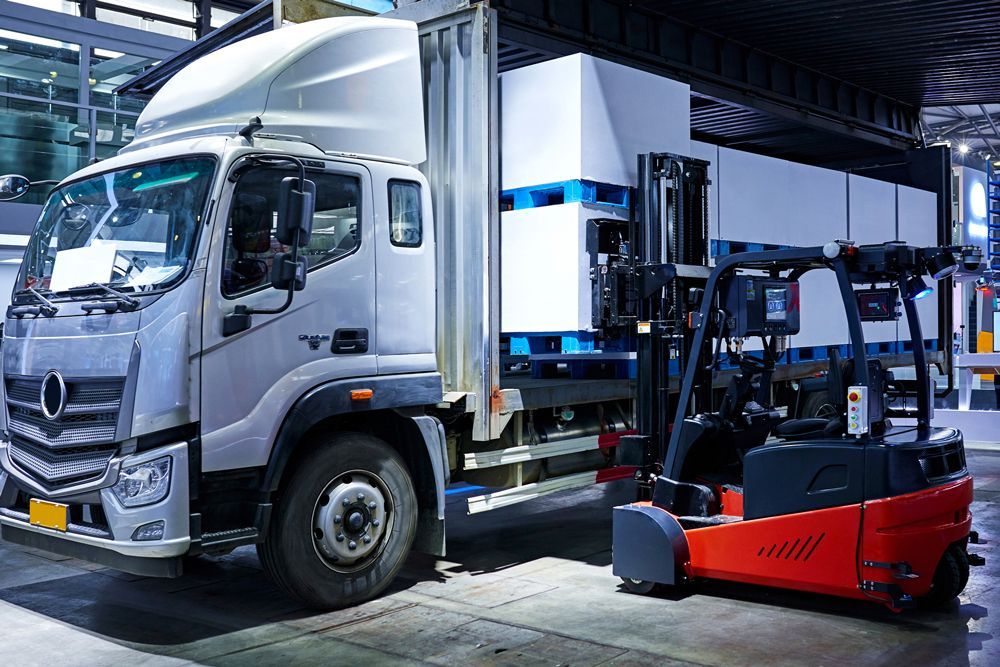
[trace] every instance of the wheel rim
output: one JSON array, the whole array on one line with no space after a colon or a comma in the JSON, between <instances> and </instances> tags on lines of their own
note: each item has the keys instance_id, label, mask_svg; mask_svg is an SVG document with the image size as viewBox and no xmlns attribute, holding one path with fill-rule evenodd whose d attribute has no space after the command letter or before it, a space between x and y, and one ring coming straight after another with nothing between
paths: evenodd
<instances>
[{"instance_id":1,"label":"wheel rim","mask_svg":"<svg viewBox=\"0 0 1000 667\"><path fill-rule=\"evenodd\" d=\"M334 570L342 572L352 572L363 568L379 557L387 542L392 528L394 505L392 495L384 481L370 471L352 470L336 476L317 497L312 516L313 545L317 555L324 564Z\"/></svg>"},{"instance_id":2,"label":"wheel rim","mask_svg":"<svg viewBox=\"0 0 1000 667\"><path fill-rule=\"evenodd\" d=\"M832 419L839 416L839 412L836 407L829 403L823 403L816 411L815 416L821 418Z\"/></svg>"}]
</instances>

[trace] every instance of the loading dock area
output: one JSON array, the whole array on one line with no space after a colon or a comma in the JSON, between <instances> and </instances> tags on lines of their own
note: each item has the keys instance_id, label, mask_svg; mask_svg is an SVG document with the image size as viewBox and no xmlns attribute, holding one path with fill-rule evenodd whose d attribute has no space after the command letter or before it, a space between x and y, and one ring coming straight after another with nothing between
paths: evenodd
<instances>
[{"instance_id":1,"label":"loading dock area","mask_svg":"<svg viewBox=\"0 0 1000 667\"><path fill-rule=\"evenodd\" d=\"M529 665L783 665L828 664L995 665L1000 657L1000 621L994 612L1000 601L995 575L974 577L965 593L945 610L896 613L867 603L730 583L700 583L692 591L657 597L634 596L614 586L611 571L611 506L632 499L630 485L620 482L603 490L594 487L491 512L485 519L466 515L460 495L449 496L450 556L443 560L414 556L383 597L345 610L319 614L296 605L267 581L252 550L243 548L226 557L198 559L181 581L141 578L9 545L0 546L0 623L8 630L1 654L13 665L141 664L146 665L346 664ZM970 448L967 455L976 486L973 511L984 534L1000 532L1000 450ZM982 549L989 560L997 547L989 544Z\"/></svg>"},{"instance_id":2,"label":"loading dock area","mask_svg":"<svg viewBox=\"0 0 1000 667\"><path fill-rule=\"evenodd\" d=\"M1000 105L1000 7L995 0L912 2L705 0L0 0L0 566L0 665L802 665L1000 665Z\"/></svg>"}]
</instances>

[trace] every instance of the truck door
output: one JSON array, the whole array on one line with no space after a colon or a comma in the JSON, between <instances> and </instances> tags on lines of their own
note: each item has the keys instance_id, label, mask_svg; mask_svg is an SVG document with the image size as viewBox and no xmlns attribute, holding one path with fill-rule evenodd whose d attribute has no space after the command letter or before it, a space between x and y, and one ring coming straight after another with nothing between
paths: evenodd
<instances>
[{"instance_id":1,"label":"truck door","mask_svg":"<svg viewBox=\"0 0 1000 667\"><path fill-rule=\"evenodd\" d=\"M325 171L311 170L308 176L317 186L313 234L309 245L300 251L309 265L306 288L296 293L291 308L277 315L253 314L250 329L224 337L223 320L239 303L255 308L278 308L287 294L270 287L270 271L275 254L287 250L274 237L280 180L297 172L273 165L249 165L245 162L234 165L235 184L221 203L208 263L205 283L201 399L202 469L206 471L265 465L278 428L293 403L311 388L331 380L376 375L374 251L371 176L364 166L348 163L328 163Z\"/></svg>"}]
</instances>

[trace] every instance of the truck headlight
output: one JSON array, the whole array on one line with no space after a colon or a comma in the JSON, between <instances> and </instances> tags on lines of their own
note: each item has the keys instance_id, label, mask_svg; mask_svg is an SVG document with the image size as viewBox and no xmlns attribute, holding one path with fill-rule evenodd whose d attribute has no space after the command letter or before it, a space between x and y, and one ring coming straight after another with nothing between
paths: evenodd
<instances>
[{"instance_id":1,"label":"truck headlight","mask_svg":"<svg viewBox=\"0 0 1000 667\"><path fill-rule=\"evenodd\" d=\"M148 462L126 467L121 470L118 481L111 489L116 498L123 506L128 508L148 505L162 500L168 494L171 468L171 457L167 456Z\"/></svg>"}]
</instances>

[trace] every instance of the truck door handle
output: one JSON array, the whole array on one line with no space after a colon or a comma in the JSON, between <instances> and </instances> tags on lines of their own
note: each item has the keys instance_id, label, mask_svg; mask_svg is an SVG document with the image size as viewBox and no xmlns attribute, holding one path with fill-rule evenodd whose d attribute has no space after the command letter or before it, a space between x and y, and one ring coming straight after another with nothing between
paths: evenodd
<instances>
[{"instance_id":1,"label":"truck door handle","mask_svg":"<svg viewBox=\"0 0 1000 667\"><path fill-rule=\"evenodd\" d=\"M331 349L334 354L357 354L366 353L369 347L368 336L368 330L365 328L343 328L335 330L334 334Z\"/></svg>"}]
</instances>

